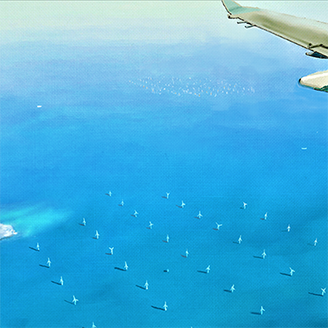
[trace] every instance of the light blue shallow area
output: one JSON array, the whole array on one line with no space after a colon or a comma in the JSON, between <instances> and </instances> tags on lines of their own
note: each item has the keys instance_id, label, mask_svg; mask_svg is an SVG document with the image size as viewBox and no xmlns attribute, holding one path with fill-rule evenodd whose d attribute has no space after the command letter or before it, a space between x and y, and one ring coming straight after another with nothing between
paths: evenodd
<instances>
[{"instance_id":1,"label":"light blue shallow area","mask_svg":"<svg viewBox=\"0 0 328 328\"><path fill-rule=\"evenodd\" d=\"M285 69L281 60L272 70L268 69L269 58L259 63L259 71L252 71L252 62L259 60L260 54L245 53L245 59L235 71L229 65L231 54L238 56L242 49L218 45L175 46L131 45L88 47L45 45L45 52L36 53L33 45L20 44L23 52L8 44L6 62L2 64L3 77L1 139L1 222L13 225L19 235L1 241L1 327L91 327L93 321L99 327L324 327L327 323L327 296L317 296L327 284L327 96L296 85L299 74L307 74L304 58L294 67ZM254 89L256 93L238 94L220 94L217 98L152 93L147 89L128 82L150 77L158 82L172 77L198 84L207 79ZM50 268L41 267L50 257L52 263ZM74 294L79 301L76 306L70 304ZM283 274L289 273L289 266L296 270L292 277ZM138 289L148 280L149 290ZM115 268L123 268L125 260L129 267L126 272ZM114 255L107 255L108 247L114 247ZM208 265L212 267L209 274L202 273ZM158 310L166 302L169 311ZM214 230L217 222L223 224L219 231ZM261 305L266 310L262 316L258 315ZM98 240L92 239L97 229L100 235ZM248 204L246 211L240 208L244 201ZM267 255L266 259L259 259L264 249ZM39 242L40 252L31 249ZM65 285L54 284L62 277ZM199 211L204 215L200 220L195 218ZM87 226L81 226L82 218L86 218ZM147 229L150 220L154 224L152 230ZM235 293L227 292L234 283ZM240 245L236 243L241 234L243 240ZM179 209L182 199L187 206ZM168 199L163 198L166 192L171 192ZM134 210L139 212L138 218L133 217ZM168 233L170 242L163 243ZM183 257L187 248L190 257ZM124 207L117 206L124 199ZM105 195L111 189L112 197ZM267 220L261 220L267 211Z\"/></svg>"}]
</instances>

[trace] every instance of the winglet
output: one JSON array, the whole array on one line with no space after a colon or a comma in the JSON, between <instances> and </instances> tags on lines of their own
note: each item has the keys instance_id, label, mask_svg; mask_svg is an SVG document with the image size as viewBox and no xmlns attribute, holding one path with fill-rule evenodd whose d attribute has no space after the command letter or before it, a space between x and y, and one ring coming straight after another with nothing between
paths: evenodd
<instances>
[{"instance_id":1,"label":"winglet","mask_svg":"<svg viewBox=\"0 0 328 328\"><path fill-rule=\"evenodd\" d=\"M242 6L239 5L239 4L232 0L221 0L222 3L226 10L229 14L233 14L233 11L240 9Z\"/></svg>"},{"instance_id":2,"label":"winglet","mask_svg":"<svg viewBox=\"0 0 328 328\"><path fill-rule=\"evenodd\" d=\"M262 10L256 7L244 7L232 0L221 0L221 1L225 8L227 12L231 15L236 15L244 13L256 11L260 10Z\"/></svg>"}]
</instances>

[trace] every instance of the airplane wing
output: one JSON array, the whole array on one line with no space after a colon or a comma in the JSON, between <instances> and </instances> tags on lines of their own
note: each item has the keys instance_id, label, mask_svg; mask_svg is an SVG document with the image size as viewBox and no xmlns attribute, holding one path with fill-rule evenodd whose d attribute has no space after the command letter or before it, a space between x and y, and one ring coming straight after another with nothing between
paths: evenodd
<instances>
[{"instance_id":1,"label":"airplane wing","mask_svg":"<svg viewBox=\"0 0 328 328\"><path fill-rule=\"evenodd\" d=\"M232 0L221 0L228 13L228 19L239 19L239 24L246 23L245 28L257 27L267 31L296 44L310 50L306 55L318 58L328 59L328 24L326 23L285 14L273 12L255 7L244 7ZM328 71L323 71L308 75L299 79L299 83L304 86L309 87L316 90L328 92Z\"/></svg>"}]
</instances>

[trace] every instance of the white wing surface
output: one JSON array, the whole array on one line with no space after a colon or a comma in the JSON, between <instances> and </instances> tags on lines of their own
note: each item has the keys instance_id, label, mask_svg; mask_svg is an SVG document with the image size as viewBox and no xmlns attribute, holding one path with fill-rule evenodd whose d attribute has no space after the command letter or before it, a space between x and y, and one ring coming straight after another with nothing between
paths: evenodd
<instances>
[{"instance_id":1,"label":"white wing surface","mask_svg":"<svg viewBox=\"0 0 328 328\"><path fill-rule=\"evenodd\" d=\"M245 28L257 27L267 31L296 44L310 50L306 55L318 58L328 59L328 24L326 23L275 12L254 7L244 7L232 0L221 0L228 13L228 18L233 19L239 19L242 23L246 23ZM328 92L328 71L322 71L306 76L299 79L299 83L304 86L309 87L316 90Z\"/></svg>"}]
</instances>

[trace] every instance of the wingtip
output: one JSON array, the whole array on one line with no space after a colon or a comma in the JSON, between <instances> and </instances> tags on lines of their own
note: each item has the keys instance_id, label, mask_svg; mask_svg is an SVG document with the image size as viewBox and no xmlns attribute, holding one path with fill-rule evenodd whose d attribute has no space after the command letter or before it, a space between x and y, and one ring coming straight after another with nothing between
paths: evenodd
<instances>
[{"instance_id":1,"label":"wingtip","mask_svg":"<svg viewBox=\"0 0 328 328\"><path fill-rule=\"evenodd\" d=\"M242 7L241 5L240 5L236 2L232 0L221 0L222 3L229 15L230 14L231 16L233 9L234 9Z\"/></svg>"},{"instance_id":2,"label":"wingtip","mask_svg":"<svg viewBox=\"0 0 328 328\"><path fill-rule=\"evenodd\" d=\"M228 13L228 18L239 18L237 17L241 14L262 10L260 8L256 7L246 7L242 6L238 3L233 0L221 0L222 3Z\"/></svg>"}]
</instances>

